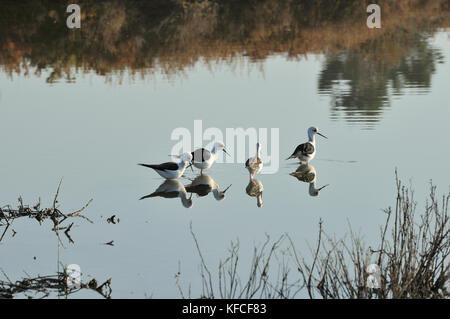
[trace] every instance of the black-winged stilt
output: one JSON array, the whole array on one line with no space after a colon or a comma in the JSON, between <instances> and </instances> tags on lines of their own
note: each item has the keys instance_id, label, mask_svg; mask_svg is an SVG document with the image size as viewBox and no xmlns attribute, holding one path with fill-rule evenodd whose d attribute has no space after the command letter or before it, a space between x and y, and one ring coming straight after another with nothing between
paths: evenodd
<instances>
[{"instance_id":1,"label":"black-winged stilt","mask_svg":"<svg viewBox=\"0 0 450 319\"><path fill-rule=\"evenodd\" d=\"M192 165L201 170L201 174L204 172L202 171L208 169L212 166L216 159L219 151L222 151L228 155L230 155L225 151L225 146L223 142L216 142L213 146L212 150L210 151L203 148L198 149L191 153L192 157L193 157L192 164Z\"/></svg>"},{"instance_id":2,"label":"black-winged stilt","mask_svg":"<svg viewBox=\"0 0 450 319\"><path fill-rule=\"evenodd\" d=\"M315 135L317 134L325 138L328 138L319 132L317 127L310 127L307 132L308 132L308 142L298 145L290 157L287 158L287 160L293 158L297 158L303 163L309 163L315 156L316 152L316 148Z\"/></svg>"},{"instance_id":3,"label":"black-winged stilt","mask_svg":"<svg viewBox=\"0 0 450 319\"><path fill-rule=\"evenodd\" d=\"M183 153L180 157L181 161L177 163L173 162L168 162L160 164L137 164L142 166L151 168L157 172L161 177L168 179L176 179L183 175L185 170L188 165L192 160L192 155L189 153Z\"/></svg>"}]
</instances>

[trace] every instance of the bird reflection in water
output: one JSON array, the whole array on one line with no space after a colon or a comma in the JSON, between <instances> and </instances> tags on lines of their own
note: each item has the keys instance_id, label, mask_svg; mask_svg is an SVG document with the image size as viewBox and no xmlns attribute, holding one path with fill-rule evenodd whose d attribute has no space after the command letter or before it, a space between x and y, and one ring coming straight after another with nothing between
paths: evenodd
<instances>
[{"instance_id":1,"label":"bird reflection in water","mask_svg":"<svg viewBox=\"0 0 450 319\"><path fill-rule=\"evenodd\" d=\"M258 142L256 145L256 155L246 160L245 166L249 172L249 183L246 188L246 192L249 196L253 197L257 197L257 207L262 207L263 205L262 199L263 185L261 181L254 178L254 176L261 172L263 166L263 162L260 156L261 150L261 144Z\"/></svg>"},{"instance_id":2,"label":"bird reflection in water","mask_svg":"<svg viewBox=\"0 0 450 319\"><path fill-rule=\"evenodd\" d=\"M323 189L329 185L329 184L323 186L319 188L316 188L316 185L317 175L315 167L309 164L301 164L297 169L295 172L290 173L290 175L295 177L300 181L307 183L309 183L309 195L313 197L317 197L322 189Z\"/></svg>"},{"instance_id":3,"label":"bird reflection in water","mask_svg":"<svg viewBox=\"0 0 450 319\"><path fill-rule=\"evenodd\" d=\"M249 196L258 198L257 199L257 207L261 207L263 206L262 195L264 189L261 181L253 178L254 179L250 179L249 183L246 188L246 192Z\"/></svg>"},{"instance_id":4,"label":"bird reflection in water","mask_svg":"<svg viewBox=\"0 0 450 319\"><path fill-rule=\"evenodd\" d=\"M200 197L207 196L212 191L214 198L218 201L224 200L226 196L225 194L227 190L232 186L230 184L225 190L221 191L218 184L214 181L212 177L204 173L199 175L194 179L192 180L191 184L186 186L186 191L190 193L196 193Z\"/></svg>"},{"instance_id":5,"label":"bird reflection in water","mask_svg":"<svg viewBox=\"0 0 450 319\"><path fill-rule=\"evenodd\" d=\"M184 207L189 208L193 206L192 195L189 198L185 188L183 184L177 180L165 180L154 192L139 199L141 200L148 198L158 197L169 198L180 198L181 202Z\"/></svg>"}]
</instances>

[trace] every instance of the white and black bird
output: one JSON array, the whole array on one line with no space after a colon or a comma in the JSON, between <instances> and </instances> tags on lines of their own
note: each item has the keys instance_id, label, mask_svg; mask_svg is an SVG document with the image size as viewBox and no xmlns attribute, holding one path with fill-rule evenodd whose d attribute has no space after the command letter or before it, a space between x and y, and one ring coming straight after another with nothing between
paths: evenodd
<instances>
[{"instance_id":1,"label":"white and black bird","mask_svg":"<svg viewBox=\"0 0 450 319\"><path fill-rule=\"evenodd\" d=\"M319 132L317 127L310 127L307 132L308 132L308 142L298 145L290 157L286 158L288 159L297 158L299 159L301 163L308 163L315 157L316 151L316 145L315 136L316 134L321 136L325 138L328 138Z\"/></svg>"},{"instance_id":2,"label":"white and black bird","mask_svg":"<svg viewBox=\"0 0 450 319\"><path fill-rule=\"evenodd\" d=\"M192 159L192 155L189 153L183 153L180 157L180 162L176 163L177 162L168 162L160 164L137 164L146 167L151 168L157 172L161 176L166 179L176 179L182 176L187 166L191 163Z\"/></svg>"},{"instance_id":3,"label":"white and black bird","mask_svg":"<svg viewBox=\"0 0 450 319\"><path fill-rule=\"evenodd\" d=\"M256 147L256 156L252 157L251 157L246 161L245 166L249 172L250 176L250 180L252 181L255 175L256 175L261 171L263 167L263 163L260 156L261 148L261 144L257 142Z\"/></svg>"},{"instance_id":4,"label":"white and black bird","mask_svg":"<svg viewBox=\"0 0 450 319\"><path fill-rule=\"evenodd\" d=\"M188 197L187 192L183 184L182 184L177 180L172 179L168 179L163 182L154 192L148 195L142 197L140 200L157 197L168 198L168 199L173 198L180 198L181 202L184 207L189 208L193 206L193 202L191 198L192 196Z\"/></svg>"},{"instance_id":5,"label":"white and black bird","mask_svg":"<svg viewBox=\"0 0 450 319\"><path fill-rule=\"evenodd\" d=\"M192 165L197 168L201 170L201 175L203 172L203 170L209 169L213 164L216 160L219 152L222 151L228 155L230 155L225 151L225 146L223 142L215 142L211 151L201 148L196 150L191 153L192 157Z\"/></svg>"}]
</instances>

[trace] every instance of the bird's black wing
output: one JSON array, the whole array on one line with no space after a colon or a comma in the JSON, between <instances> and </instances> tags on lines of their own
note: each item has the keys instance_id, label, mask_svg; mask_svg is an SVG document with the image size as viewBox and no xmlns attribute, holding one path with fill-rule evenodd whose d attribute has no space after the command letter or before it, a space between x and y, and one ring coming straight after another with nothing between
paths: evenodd
<instances>
[{"instance_id":1,"label":"bird's black wing","mask_svg":"<svg viewBox=\"0 0 450 319\"><path fill-rule=\"evenodd\" d=\"M247 161L245 163L245 167L249 167L249 160L251 159L247 159Z\"/></svg>"},{"instance_id":2,"label":"bird's black wing","mask_svg":"<svg viewBox=\"0 0 450 319\"><path fill-rule=\"evenodd\" d=\"M203 148L199 149L198 149L191 153L191 154L193 158L193 162L202 162L206 161L210 159L211 155L210 151L207 150Z\"/></svg>"},{"instance_id":3,"label":"bird's black wing","mask_svg":"<svg viewBox=\"0 0 450 319\"><path fill-rule=\"evenodd\" d=\"M300 153L304 155L309 155L313 153L314 151L314 147L311 143L307 142L309 143L305 143L298 145L293 154L293 155L296 154Z\"/></svg>"},{"instance_id":4,"label":"bird's black wing","mask_svg":"<svg viewBox=\"0 0 450 319\"><path fill-rule=\"evenodd\" d=\"M173 162L165 162L167 163L157 164L159 165L147 164L139 164L139 165L150 168L163 171L163 170L174 171L178 170L178 164Z\"/></svg>"},{"instance_id":5,"label":"bird's black wing","mask_svg":"<svg viewBox=\"0 0 450 319\"><path fill-rule=\"evenodd\" d=\"M185 188L187 193L195 193L201 197L203 197L209 194L212 190L211 186L206 184L199 184L201 185L190 186L186 186Z\"/></svg>"}]
</instances>

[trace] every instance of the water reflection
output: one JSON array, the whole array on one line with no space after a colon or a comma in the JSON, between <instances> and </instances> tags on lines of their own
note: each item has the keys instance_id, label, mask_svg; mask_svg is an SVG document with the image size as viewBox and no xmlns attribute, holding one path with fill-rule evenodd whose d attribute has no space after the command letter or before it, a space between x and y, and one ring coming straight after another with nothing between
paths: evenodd
<instances>
[{"instance_id":1,"label":"water reflection","mask_svg":"<svg viewBox=\"0 0 450 319\"><path fill-rule=\"evenodd\" d=\"M361 125L367 128L371 128L381 119L383 110L390 106L391 95L402 95L408 93L424 94L429 92L431 85L431 79L436 70L436 63L443 63L443 57L440 51L432 46L429 41L429 36L416 32L402 39L402 46L396 49L402 51L398 52L386 49L381 40L376 40L365 48L357 48L335 54L328 54L320 73L318 87L319 94L331 96L331 111L330 117L335 120L342 118L349 123ZM392 41L396 40L395 36Z\"/></svg>"},{"instance_id":2,"label":"water reflection","mask_svg":"<svg viewBox=\"0 0 450 319\"><path fill-rule=\"evenodd\" d=\"M207 196L211 191L214 197L218 201L225 199L227 190L232 186L230 184L225 190L221 191L219 186L212 177L204 173L199 175L194 179L192 181L190 185L186 186L186 191L193 194L194 193L201 197Z\"/></svg>"},{"instance_id":3,"label":"water reflection","mask_svg":"<svg viewBox=\"0 0 450 319\"><path fill-rule=\"evenodd\" d=\"M159 68L168 73L177 73L202 59L232 62L233 57L247 56L252 61L259 61L275 54L282 54L292 58L299 58L309 53L337 52L343 49L358 49L360 57L371 54L375 42L382 49L381 56L391 56L393 48L412 47L401 41L419 30L432 31L450 26L447 0L431 0L411 3L407 0L393 2L381 0L383 9L383 32L368 32L360 1L334 3L332 7L326 2L309 3L293 0L273 1L269 0L253 1L179 1L151 0L106 2L81 0L77 1L82 9L82 29L71 30L66 27L66 7L63 2L41 1L28 2L24 5L18 2L7 1L0 4L0 64L7 73L34 74L39 75L43 69L51 69L51 74L46 81L50 83L62 80L73 82L77 76L74 72L78 69L104 75L114 73L118 76L126 69L151 74L153 68ZM328 64L333 64L333 57Z\"/></svg>"},{"instance_id":4,"label":"water reflection","mask_svg":"<svg viewBox=\"0 0 450 319\"><path fill-rule=\"evenodd\" d=\"M406 94L405 89L412 88L421 93L429 92L436 64L442 60L442 55L430 44L429 39L437 30L450 27L449 5L447 0L438 0L414 2L406 1L382 1L383 13L383 29L376 32L368 32L359 1L339 2L330 7L328 3L320 2L309 4L292 0L276 1L265 0L257 1L168 1L164 0L97 2L79 0L78 4L83 8L82 29L70 30L65 26L67 15L63 2L34 1L25 6L14 2L2 3L0 11L0 69L10 76L14 74L39 76L44 71L49 71L46 81L50 83L65 81L72 83L83 73L92 71L110 80L117 79L120 84L127 70L133 75L150 76L158 71L170 76L185 75L184 71L199 61L209 62L224 62L232 66L246 58L251 62L257 62L279 53L289 59L300 59L310 53L326 55L318 82L318 92L331 98L330 118L342 119L351 124L360 123L370 129L381 119L383 110L390 106L391 95Z\"/></svg>"},{"instance_id":5,"label":"water reflection","mask_svg":"<svg viewBox=\"0 0 450 319\"><path fill-rule=\"evenodd\" d=\"M87 217L81 214L92 202L92 199L87 202L85 206L71 213L63 213L58 206L59 200L58 198L60 191L62 179L59 184L51 207L41 207L41 199L34 205L25 205L21 195L18 199L18 204L16 208L9 205L0 207L0 242L2 242L7 232L10 228L15 220L22 219L36 220L41 225L46 220L50 220L53 224L52 231L55 233L60 244L64 247L60 234L63 233L70 243L75 244L70 233L74 224L73 220L76 218L81 218L91 223L94 222ZM13 238L17 232L13 229L11 229ZM4 225L5 229L1 229Z\"/></svg>"},{"instance_id":6,"label":"water reflection","mask_svg":"<svg viewBox=\"0 0 450 319\"><path fill-rule=\"evenodd\" d=\"M222 242L235 235L258 241L263 229L271 233L299 231L310 239L317 234L309 232L311 219L299 230L296 223L308 217L300 214L289 224L271 214L261 214L258 219L241 214L239 202L229 198L224 203L225 193L214 181L202 181L207 175L192 181L159 181L138 195L157 190L142 198L161 197L175 200L150 200L139 203L130 200L124 192L123 185L131 192L142 183L128 163L149 152L141 149L150 141L165 157L167 140L160 137L200 116L214 127L279 127L284 135L297 114L325 121L321 112L290 109L297 100L316 102L316 92L308 91L304 97L291 88L292 83L298 87L316 77L320 67L313 56L295 77L284 68L288 63L281 59L301 59L309 53L319 54L325 60L318 86L319 91L337 101L330 109L332 117L375 124L389 105L390 94L406 94L405 89L429 90L439 56L424 36L417 44L411 35L417 36L428 23L431 31L445 25L429 7L430 1L413 1L409 7L422 6L420 14L412 10L409 19L392 26L383 6L383 31L369 30L353 16L363 17L360 1L338 1L331 6L328 1L314 2L281 0L239 1L88 1L80 1L84 16L81 30L68 30L65 26L65 5L50 1L28 1L26 6L10 1L0 3L0 73L13 76L11 95L2 101L3 149L11 149L4 163L7 183L3 185L5 190L23 186L28 194L46 190L44 179L54 174L63 174L77 180L72 194L93 192L98 210L110 215L122 211L141 211L146 205L156 207L172 204L178 210L193 206L192 197L209 197L199 211L198 217L205 216L211 204L233 214L227 220L241 218L242 222L219 233L209 218L196 218L197 228L203 230L199 237ZM192 248L192 241L186 241L184 217L176 223L162 209L152 225L144 224L145 214L129 214L128 226L105 223L84 229L72 227L77 250L66 252L88 267L109 268L120 277L118 297L133 297L150 288L157 296L179 296L173 289L173 267L184 252ZM4 244L15 232L11 226L0 244L7 267L19 272L29 252L23 243L32 242L46 254L53 244L54 236L33 236L32 225L26 225L12 245ZM149 95L152 85L103 88L101 76L119 79L129 71L137 78L161 71L175 77L183 72L190 84L184 88L157 86ZM347 206L344 188L334 187L325 189L326 205L314 205L314 213L327 215L322 206L341 205L339 209L358 223L378 220L370 214L361 218L359 206L378 209L380 200L371 201L369 196ZM304 197L307 185L311 196L318 196L324 186L318 183L316 170L310 164L292 174L301 181L300 190L291 190L277 202L264 203L279 207L281 217L290 217L288 208L298 206L298 196ZM211 72L253 61L260 61L273 56L267 74L271 81L241 80L231 75L211 81L204 71L211 65ZM390 162L375 166L364 142L371 135L356 139L362 155L352 154L361 164L359 169L379 178L371 186L374 190L383 183ZM263 183L255 179L240 186L240 194L251 208L263 206ZM265 88L267 95L279 99L272 109L251 102ZM90 242L93 234L103 243L120 230L123 244L109 247ZM232 165L225 165L213 175L219 182L233 176ZM48 83L80 81L79 85L63 84L52 87L27 78L41 73ZM443 156L436 156L436 167L425 175L418 171L419 180L431 178L439 169ZM354 133L336 126L337 141L347 138L352 142ZM273 191L282 176L264 179L265 187ZM68 235L72 219L67 219L60 233L62 241ZM242 113L226 102L218 103L224 96L232 96ZM406 131L408 146L419 136L412 129ZM397 151L395 162L409 164L407 155ZM374 143L382 142L387 130L372 134ZM348 184L364 184L365 176L354 175ZM161 238L160 242L142 239L150 225L153 232L149 238ZM32 104L30 98L47 95L48 101ZM96 73L93 83L82 79L83 73ZM84 99L66 99L63 108L54 108L70 94ZM325 178L322 172L320 183L340 178L338 173ZM425 101L447 101L448 96L443 94ZM16 92L21 88L35 94L23 97ZM47 148L39 147L38 141L52 141ZM329 152L340 158L339 145ZM152 269L144 280L141 269ZM36 165L26 174L22 167ZM100 261L92 260L92 255L103 255ZM414 120L409 127L417 127L421 121ZM335 169L335 165L328 161L328 171ZM7 123L23 123L20 129ZM216 67L209 62L226 61ZM250 233L247 225L257 222ZM338 223L333 223L334 230L340 231ZM77 131L80 122L85 129ZM219 250L212 258L221 257ZM165 100L173 94L177 99ZM243 188L250 197L245 199ZM170 245L171 240L182 244ZM30 153L29 165L25 160ZM229 114L222 118L220 112Z\"/></svg>"},{"instance_id":7,"label":"water reflection","mask_svg":"<svg viewBox=\"0 0 450 319\"><path fill-rule=\"evenodd\" d=\"M159 197L171 199L172 198L180 198L181 202L184 207L189 208L193 206L192 195L189 198L186 189L182 183L177 180L165 180L154 192L148 195L141 197L140 200L150 198Z\"/></svg>"},{"instance_id":8,"label":"water reflection","mask_svg":"<svg viewBox=\"0 0 450 319\"><path fill-rule=\"evenodd\" d=\"M206 197L210 192L217 201L221 201L225 199L227 190L232 186L230 184L226 189L222 190L212 177L206 174L200 174L192 180L189 185L183 185L179 180L166 180L151 194L141 197L139 200L157 197L168 198L166 199L180 198L182 205L187 208L191 208L193 204L192 196L195 192L199 197ZM189 196L188 193L192 193Z\"/></svg>"},{"instance_id":9,"label":"water reflection","mask_svg":"<svg viewBox=\"0 0 450 319\"><path fill-rule=\"evenodd\" d=\"M73 278L68 268L64 268L64 271L49 275L40 275L33 277L28 276L14 281L11 281L5 273L2 275L7 279L3 281L0 277L0 299L6 299L21 298L25 297L30 299L33 298L38 299L48 297L52 298L54 293L59 297L64 297L66 298L82 290L88 290L96 292L102 297L106 299L110 299L112 293L111 278L101 284L94 278L85 283L81 282L81 273L80 276L80 281L78 284L76 278ZM71 284L74 280L77 285Z\"/></svg>"},{"instance_id":10,"label":"water reflection","mask_svg":"<svg viewBox=\"0 0 450 319\"><path fill-rule=\"evenodd\" d=\"M261 144L258 142L256 145L256 152L255 156L248 158L245 164L245 166L249 173L249 183L246 188L246 192L249 196L253 197L257 197L257 207L262 207L263 205L262 198L263 186L262 182L253 177L260 173L263 167L263 162L261 158Z\"/></svg>"},{"instance_id":11,"label":"water reflection","mask_svg":"<svg viewBox=\"0 0 450 319\"><path fill-rule=\"evenodd\" d=\"M295 172L290 173L290 175L296 177L299 181L310 184L309 185L309 189L308 191L310 196L315 197L319 196L321 190L330 185L328 185L328 184L316 189L317 173L315 167L310 164L299 164L301 165L297 168Z\"/></svg>"},{"instance_id":12,"label":"water reflection","mask_svg":"<svg viewBox=\"0 0 450 319\"><path fill-rule=\"evenodd\" d=\"M263 167L263 162L261 158L261 144L258 142L256 145L256 155L247 159L245 166L248 169L250 181L253 180L254 176L260 173Z\"/></svg>"},{"instance_id":13,"label":"water reflection","mask_svg":"<svg viewBox=\"0 0 450 319\"><path fill-rule=\"evenodd\" d=\"M246 193L251 197L256 197L257 199L257 207L261 207L263 206L262 195L264 189L261 181L253 178L249 180L249 183L246 188Z\"/></svg>"}]
</instances>

